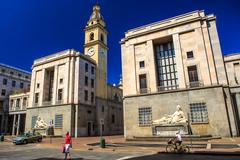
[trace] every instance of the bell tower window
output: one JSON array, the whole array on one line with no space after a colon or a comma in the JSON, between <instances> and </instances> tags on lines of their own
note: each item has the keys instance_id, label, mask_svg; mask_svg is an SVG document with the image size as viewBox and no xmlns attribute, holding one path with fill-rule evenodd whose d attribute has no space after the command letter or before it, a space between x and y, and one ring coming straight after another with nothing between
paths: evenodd
<instances>
[{"instance_id":1,"label":"bell tower window","mask_svg":"<svg viewBox=\"0 0 240 160\"><path fill-rule=\"evenodd\" d=\"M90 41L94 40L94 33L90 33Z\"/></svg>"},{"instance_id":2,"label":"bell tower window","mask_svg":"<svg viewBox=\"0 0 240 160\"><path fill-rule=\"evenodd\" d=\"M104 35L102 33L100 36L101 41L104 42Z\"/></svg>"}]
</instances>

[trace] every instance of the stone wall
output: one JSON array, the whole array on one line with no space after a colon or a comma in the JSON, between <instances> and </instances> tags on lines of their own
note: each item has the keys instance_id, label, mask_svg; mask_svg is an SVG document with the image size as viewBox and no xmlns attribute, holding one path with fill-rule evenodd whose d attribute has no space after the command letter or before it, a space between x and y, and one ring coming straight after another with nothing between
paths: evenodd
<instances>
[{"instance_id":1,"label":"stone wall","mask_svg":"<svg viewBox=\"0 0 240 160\"><path fill-rule=\"evenodd\" d=\"M191 124L191 127L194 134L220 136L231 136L229 124L231 125L232 133L234 134L236 130L235 124L233 120L233 117L231 109L230 95L228 91L224 92L223 86L214 86L216 87L197 88L190 90L181 90L169 92L165 92L153 94L144 95L140 96L133 96L125 97L124 102L124 130L125 138L131 138L134 136L152 136L152 127L148 126L140 127L138 124L138 108L143 107L152 107L152 120L160 119L162 117L166 114L172 114L176 111L176 107L178 104L182 106L183 111L185 114L190 113L190 109L189 104L192 103L205 102L207 107L209 122L207 123L199 123ZM226 97L226 102L224 96L224 94Z\"/></svg>"}]
</instances>

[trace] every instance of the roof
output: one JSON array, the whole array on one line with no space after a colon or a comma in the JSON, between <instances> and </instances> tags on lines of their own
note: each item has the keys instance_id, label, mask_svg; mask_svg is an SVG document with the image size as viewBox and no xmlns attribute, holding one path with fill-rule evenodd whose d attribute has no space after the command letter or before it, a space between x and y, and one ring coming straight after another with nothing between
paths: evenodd
<instances>
[{"instance_id":1,"label":"roof","mask_svg":"<svg viewBox=\"0 0 240 160\"><path fill-rule=\"evenodd\" d=\"M0 63L0 67L1 66L11 69L19 71L27 74L31 74L32 73L25 70L12 66L6 64Z\"/></svg>"}]
</instances>

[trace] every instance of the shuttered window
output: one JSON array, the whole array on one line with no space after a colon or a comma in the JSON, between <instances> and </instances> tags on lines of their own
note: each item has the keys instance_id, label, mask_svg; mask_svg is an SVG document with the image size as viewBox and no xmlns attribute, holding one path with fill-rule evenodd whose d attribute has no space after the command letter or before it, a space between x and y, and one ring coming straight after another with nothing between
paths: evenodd
<instances>
[{"instance_id":1,"label":"shuttered window","mask_svg":"<svg viewBox=\"0 0 240 160\"><path fill-rule=\"evenodd\" d=\"M63 123L63 115L61 114L59 115L55 115L55 128L62 128L62 123L63 125L62 121Z\"/></svg>"}]
</instances>

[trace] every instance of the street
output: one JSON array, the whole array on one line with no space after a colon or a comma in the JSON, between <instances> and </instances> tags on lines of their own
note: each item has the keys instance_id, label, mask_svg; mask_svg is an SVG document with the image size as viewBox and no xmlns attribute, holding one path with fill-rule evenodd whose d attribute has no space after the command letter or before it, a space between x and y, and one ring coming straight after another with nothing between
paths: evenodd
<instances>
[{"instance_id":1,"label":"street","mask_svg":"<svg viewBox=\"0 0 240 160\"><path fill-rule=\"evenodd\" d=\"M225 160L239 160L239 156L223 155L213 155L189 154L164 154L164 153L149 155L142 153L133 153L107 152L81 151L74 150L70 153L72 153L72 158L75 160L122 160L126 159L133 160L184 160L220 160L218 159ZM16 145L9 144L5 145L0 145L0 159L3 160L28 160L32 159L37 160L43 160L47 159L54 160L58 160L63 159L64 155L64 154L61 153L60 149L40 148L35 144L21 145Z\"/></svg>"}]
</instances>

